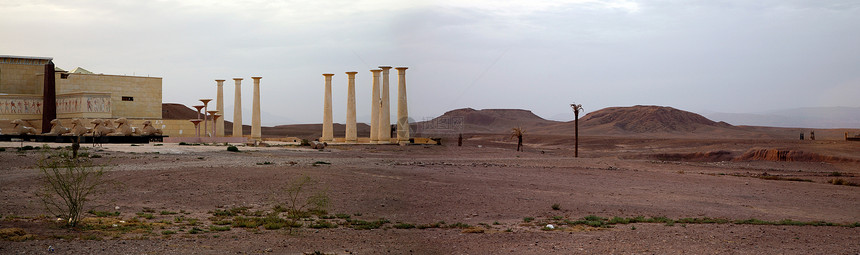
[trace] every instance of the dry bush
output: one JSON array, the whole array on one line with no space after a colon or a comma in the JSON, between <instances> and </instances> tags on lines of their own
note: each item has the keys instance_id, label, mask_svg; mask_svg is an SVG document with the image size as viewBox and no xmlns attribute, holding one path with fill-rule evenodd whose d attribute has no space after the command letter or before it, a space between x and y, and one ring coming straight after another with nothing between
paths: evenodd
<instances>
[{"instance_id":1,"label":"dry bush","mask_svg":"<svg viewBox=\"0 0 860 255\"><path fill-rule=\"evenodd\" d=\"M72 157L65 149L45 157L37 163L42 175L44 186L37 194L41 199L49 213L67 219L66 225L76 226L81 218L82 213L86 211L85 206L92 194L105 184L103 177L105 170L104 166L95 166L89 159Z\"/></svg>"}]
</instances>

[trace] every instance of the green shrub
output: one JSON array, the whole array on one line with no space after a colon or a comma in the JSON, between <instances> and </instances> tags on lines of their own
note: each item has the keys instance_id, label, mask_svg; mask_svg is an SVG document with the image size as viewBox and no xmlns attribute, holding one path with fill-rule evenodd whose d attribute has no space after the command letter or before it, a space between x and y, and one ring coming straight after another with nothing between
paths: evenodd
<instances>
[{"instance_id":1,"label":"green shrub","mask_svg":"<svg viewBox=\"0 0 860 255\"><path fill-rule=\"evenodd\" d=\"M554 204L550 207L554 210L560 210L560 204L556 203L557 204Z\"/></svg>"},{"instance_id":2,"label":"green shrub","mask_svg":"<svg viewBox=\"0 0 860 255\"><path fill-rule=\"evenodd\" d=\"M235 146L231 146L233 145L227 147L227 151L234 152L239 152L239 149Z\"/></svg>"},{"instance_id":3,"label":"green shrub","mask_svg":"<svg viewBox=\"0 0 860 255\"><path fill-rule=\"evenodd\" d=\"M212 225L214 226L210 226L210 230L213 231L229 231L231 228L231 226L216 226Z\"/></svg>"},{"instance_id":4,"label":"green shrub","mask_svg":"<svg viewBox=\"0 0 860 255\"><path fill-rule=\"evenodd\" d=\"M394 225L394 228L401 229L408 229L415 228L415 225L407 223L399 223Z\"/></svg>"}]
</instances>

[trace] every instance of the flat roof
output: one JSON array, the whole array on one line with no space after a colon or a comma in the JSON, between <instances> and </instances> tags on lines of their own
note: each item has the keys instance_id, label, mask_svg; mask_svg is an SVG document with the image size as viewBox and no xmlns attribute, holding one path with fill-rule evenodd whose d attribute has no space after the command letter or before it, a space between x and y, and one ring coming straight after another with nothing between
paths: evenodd
<instances>
[{"instance_id":1,"label":"flat roof","mask_svg":"<svg viewBox=\"0 0 860 255\"><path fill-rule=\"evenodd\" d=\"M26 59L30 59L47 60L51 60L54 58L50 57L43 57L25 56L7 55L0 55L0 58L11 58Z\"/></svg>"}]
</instances>

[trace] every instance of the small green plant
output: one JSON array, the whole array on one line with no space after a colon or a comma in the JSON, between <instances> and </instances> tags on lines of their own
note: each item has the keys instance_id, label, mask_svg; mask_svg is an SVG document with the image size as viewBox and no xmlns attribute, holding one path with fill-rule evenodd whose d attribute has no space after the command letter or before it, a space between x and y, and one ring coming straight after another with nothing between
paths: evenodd
<instances>
[{"instance_id":1,"label":"small green plant","mask_svg":"<svg viewBox=\"0 0 860 255\"><path fill-rule=\"evenodd\" d=\"M153 219L154 217L154 215L150 213L139 212L135 214L141 218L149 219Z\"/></svg>"},{"instance_id":2,"label":"small green plant","mask_svg":"<svg viewBox=\"0 0 860 255\"><path fill-rule=\"evenodd\" d=\"M337 228L338 225L332 222L331 222L324 220L317 220L315 223L310 225L310 227L315 229L330 228Z\"/></svg>"},{"instance_id":3,"label":"small green plant","mask_svg":"<svg viewBox=\"0 0 860 255\"><path fill-rule=\"evenodd\" d=\"M100 211L90 210L87 212L98 217L104 217L119 216L120 214L120 212L116 212Z\"/></svg>"},{"instance_id":4,"label":"small green plant","mask_svg":"<svg viewBox=\"0 0 860 255\"><path fill-rule=\"evenodd\" d=\"M394 228L401 229L408 229L415 228L415 225L407 223L399 223L394 225Z\"/></svg>"},{"instance_id":5,"label":"small green plant","mask_svg":"<svg viewBox=\"0 0 860 255\"><path fill-rule=\"evenodd\" d=\"M234 152L239 152L239 149L235 146L231 146L233 145L227 147L227 151Z\"/></svg>"},{"instance_id":6,"label":"small green plant","mask_svg":"<svg viewBox=\"0 0 860 255\"><path fill-rule=\"evenodd\" d=\"M177 212L167 211L161 211L160 214L163 215L172 215L177 214Z\"/></svg>"},{"instance_id":7,"label":"small green plant","mask_svg":"<svg viewBox=\"0 0 860 255\"><path fill-rule=\"evenodd\" d=\"M204 232L205 231L201 229L196 227L194 227L187 233L192 234L196 234Z\"/></svg>"},{"instance_id":8,"label":"small green plant","mask_svg":"<svg viewBox=\"0 0 860 255\"><path fill-rule=\"evenodd\" d=\"M171 235L176 234L176 231L170 230L165 230L161 232L164 235Z\"/></svg>"},{"instance_id":9,"label":"small green plant","mask_svg":"<svg viewBox=\"0 0 860 255\"><path fill-rule=\"evenodd\" d=\"M274 164L274 163L267 161L261 163L259 162L255 164L257 165L269 165Z\"/></svg>"},{"instance_id":10,"label":"small green plant","mask_svg":"<svg viewBox=\"0 0 860 255\"><path fill-rule=\"evenodd\" d=\"M556 203L554 204L550 207L554 210L560 210L560 204Z\"/></svg>"},{"instance_id":11,"label":"small green plant","mask_svg":"<svg viewBox=\"0 0 860 255\"><path fill-rule=\"evenodd\" d=\"M310 216L306 214L327 215L327 209L330 205L330 198L328 197L326 189L317 187L319 183L306 176L304 176L290 182L285 189L287 196L286 206L289 217L294 218L302 218ZM315 192L311 195L306 195L305 192Z\"/></svg>"},{"instance_id":12,"label":"small green plant","mask_svg":"<svg viewBox=\"0 0 860 255\"><path fill-rule=\"evenodd\" d=\"M349 219L351 216L348 214L339 213L334 215L339 219Z\"/></svg>"},{"instance_id":13,"label":"small green plant","mask_svg":"<svg viewBox=\"0 0 860 255\"><path fill-rule=\"evenodd\" d=\"M495 221L491 224L496 225L502 225L497 221Z\"/></svg>"},{"instance_id":14,"label":"small green plant","mask_svg":"<svg viewBox=\"0 0 860 255\"><path fill-rule=\"evenodd\" d=\"M214 225L209 227L209 229L212 231L220 232L223 231L229 231L231 228L231 226L216 226Z\"/></svg>"},{"instance_id":15,"label":"small green plant","mask_svg":"<svg viewBox=\"0 0 860 255\"><path fill-rule=\"evenodd\" d=\"M523 220L524 222L529 223L527 222L531 222L535 219L532 217L524 217Z\"/></svg>"}]
</instances>

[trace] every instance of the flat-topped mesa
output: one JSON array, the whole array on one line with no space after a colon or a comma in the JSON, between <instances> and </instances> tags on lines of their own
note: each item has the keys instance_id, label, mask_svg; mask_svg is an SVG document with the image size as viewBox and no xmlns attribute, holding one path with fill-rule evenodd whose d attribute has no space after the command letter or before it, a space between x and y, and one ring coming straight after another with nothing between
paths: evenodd
<instances>
[{"instance_id":1,"label":"flat-topped mesa","mask_svg":"<svg viewBox=\"0 0 860 255\"><path fill-rule=\"evenodd\" d=\"M216 106L217 114L224 115L224 106L223 87L224 79L216 79L217 93L216 102ZM224 119L215 119L215 137L224 137Z\"/></svg>"},{"instance_id":2,"label":"flat-topped mesa","mask_svg":"<svg viewBox=\"0 0 860 255\"><path fill-rule=\"evenodd\" d=\"M351 71L346 73L348 78L347 109L346 122L345 137L345 141L353 143L357 141L356 118L355 85L355 75L359 72Z\"/></svg>"},{"instance_id":3,"label":"flat-topped mesa","mask_svg":"<svg viewBox=\"0 0 860 255\"><path fill-rule=\"evenodd\" d=\"M390 143L391 137L390 103L389 92L389 73L392 66L378 66L382 71L382 75L381 92L380 99L381 101L379 107L380 107L378 129L379 143Z\"/></svg>"},{"instance_id":4,"label":"flat-topped mesa","mask_svg":"<svg viewBox=\"0 0 860 255\"><path fill-rule=\"evenodd\" d=\"M370 143L375 144L379 142L379 134L380 112L381 104L379 83L380 75L382 71L381 69L372 69L372 86L371 109L370 134Z\"/></svg>"},{"instance_id":5,"label":"flat-topped mesa","mask_svg":"<svg viewBox=\"0 0 860 255\"><path fill-rule=\"evenodd\" d=\"M323 74L325 80L324 101L324 108L322 134L319 142L333 142L333 131L332 108L332 96L331 81L334 74L328 73Z\"/></svg>"},{"instance_id":6,"label":"flat-topped mesa","mask_svg":"<svg viewBox=\"0 0 860 255\"><path fill-rule=\"evenodd\" d=\"M242 123L242 119L241 88L241 82L244 78L233 78L235 83L234 102L233 129L232 127L233 132L232 137L243 137Z\"/></svg>"},{"instance_id":7,"label":"flat-topped mesa","mask_svg":"<svg viewBox=\"0 0 860 255\"><path fill-rule=\"evenodd\" d=\"M260 94L260 81L262 77L256 76L258 77L251 77L253 80L253 91L252 114L251 138L257 141L262 141L261 128L261 117Z\"/></svg>"},{"instance_id":8,"label":"flat-topped mesa","mask_svg":"<svg viewBox=\"0 0 860 255\"><path fill-rule=\"evenodd\" d=\"M397 129L397 139L398 143L403 144L409 143L410 137L410 133L408 119L407 101L406 84L406 78L405 78L407 67L399 67L395 68L398 72L398 106Z\"/></svg>"}]
</instances>

